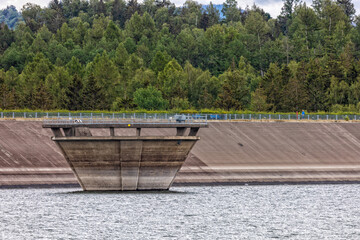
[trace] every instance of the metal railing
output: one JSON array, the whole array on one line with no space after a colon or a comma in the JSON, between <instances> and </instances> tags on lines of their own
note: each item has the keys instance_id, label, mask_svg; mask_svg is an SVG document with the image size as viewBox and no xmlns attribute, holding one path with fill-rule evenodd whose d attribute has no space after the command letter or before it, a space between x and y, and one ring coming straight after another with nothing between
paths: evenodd
<instances>
[{"instance_id":1,"label":"metal railing","mask_svg":"<svg viewBox=\"0 0 360 240\"><path fill-rule=\"evenodd\" d=\"M206 124L207 120L204 115L200 116L172 115L157 116L137 115L133 115L129 116L123 115L116 116L115 114L111 115L104 115L100 116L86 115L77 115L63 116L51 117L43 118L43 123L46 124L82 124L132 124L136 123L157 124L180 124L178 123L187 124Z\"/></svg>"},{"instance_id":2,"label":"metal railing","mask_svg":"<svg viewBox=\"0 0 360 240\"><path fill-rule=\"evenodd\" d=\"M166 122L176 121L175 116L186 116L186 122L196 121L199 122L203 121L230 120L307 120L315 120L313 121L322 120L360 120L360 115L347 115L325 114L306 114L303 118L301 115L291 114L179 114L157 113L90 113L75 113L67 112L69 113L59 112L0 112L0 118L13 119L18 118L50 120L59 119L77 119L97 121L103 120L114 119L133 122L138 121L146 121L151 122L162 121Z\"/></svg>"}]
</instances>

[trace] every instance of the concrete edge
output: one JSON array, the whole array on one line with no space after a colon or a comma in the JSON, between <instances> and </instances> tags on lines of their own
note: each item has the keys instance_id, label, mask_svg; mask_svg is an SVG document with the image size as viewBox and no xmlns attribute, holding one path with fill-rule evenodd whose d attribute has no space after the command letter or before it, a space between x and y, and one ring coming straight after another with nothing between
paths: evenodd
<instances>
[{"instance_id":1,"label":"concrete edge","mask_svg":"<svg viewBox=\"0 0 360 240\"><path fill-rule=\"evenodd\" d=\"M119 141L123 140L130 141L136 141L140 140L149 141L167 141L180 140L189 141L200 140L200 136L93 136L89 137L87 136L81 137L75 136L77 137L52 137L51 139L54 141L100 141L98 140L105 141Z\"/></svg>"},{"instance_id":2,"label":"concrete edge","mask_svg":"<svg viewBox=\"0 0 360 240\"><path fill-rule=\"evenodd\" d=\"M81 188L81 186L77 183L67 183L61 184L63 183L55 184L47 184L43 183L45 184L23 184L5 185L0 185L0 189L30 189L49 188Z\"/></svg>"},{"instance_id":3,"label":"concrete edge","mask_svg":"<svg viewBox=\"0 0 360 240\"><path fill-rule=\"evenodd\" d=\"M190 128L208 128L208 124L206 123L151 123L133 123L129 122L121 123L72 123L68 122L70 123L43 123L42 127L45 128L61 128L78 127L99 128L110 128L108 127L117 128L177 128L181 127Z\"/></svg>"},{"instance_id":4,"label":"concrete edge","mask_svg":"<svg viewBox=\"0 0 360 240\"><path fill-rule=\"evenodd\" d=\"M351 180L329 181L323 180L325 181L287 181L283 182L279 181L274 181L262 182L260 181L242 182L231 181L227 182L174 182L172 186L175 187L200 186L237 186L258 185L264 185L262 186L269 185L324 185L329 184L327 185L336 184L360 184L360 180Z\"/></svg>"},{"instance_id":5,"label":"concrete edge","mask_svg":"<svg viewBox=\"0 0 360 240\"><path fill-rule=\"evenodd\" d=\"M292 181L284 182L279 182L275 181L269 182L196 182L180 183L174 182L171 187L189 187L194 186L192 187L213 186L256 186L279 185L326 185L349 184L360 184L360 181L347 181L341 180L343 181L306 181L290 182ZM4 185L0 185L0 190L3 189L43 189L48 188L46 189L57 188L81 188L80 184L74 184L68 183L66 184L30 184L28 185L24 184ZM143 191L155 191L153 190L140 190ZM137 190L132 192L138 192Z\"/></svg>"}]
</instances>

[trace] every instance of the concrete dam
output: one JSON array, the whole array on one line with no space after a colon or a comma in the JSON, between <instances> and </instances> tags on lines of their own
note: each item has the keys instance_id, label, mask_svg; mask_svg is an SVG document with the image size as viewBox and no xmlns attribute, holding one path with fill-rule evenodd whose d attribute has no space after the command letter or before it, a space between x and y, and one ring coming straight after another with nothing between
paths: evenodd
<instances>
[{"instance_id":1,"label":"concrete dam","mask_svg":"<svg viewBox=\"0 0 360 240\"><path fill-rule=\"evenodd\" d=\"M55 136L51 138L57 144L75 175L83 190L168 190L172 184L177 173L180 169L194 145L200 138L196 136L200 128L207 127L207 123L180 123L176 122L134 123L121 123L114 120L95 122L91 120L85 120L80 122L71 120L50 120L43 123L43 128L50 128ZM176 128L176 136L156 136L141 136L141 130L145 128ZM136 129L136 136L115 136L115 128ZM109 130L108 135L102 136L92 136L91 129L100 128ZM189 135L184 137L187 128L190 128Z\"/></svg>"},{"instance_id":2,"label":"concrete dam","mask_svg":"<svg viewBox=\"0 0 360 240\"><path fill-rule=\"evenodd\" d=\"M360 122L257 122L209 122L209 128L202 129L198 134L201 138L192 149L174 180L175 185L194 184L295 183L340 182L360 182ZM0 124L0 187L53 186L78 185L77 180L61 151L50 137L54 135L50 128L42 128L42 122L37 121L3 120ZM174 130L165 128L143 128L140 137L145 139L149 136L174 136ZM136 129L114 128L114 136L128 137L132 138L136 137ZM110 136L109 129L91 129L92 137Z\"/></svg>"}]
</instances>

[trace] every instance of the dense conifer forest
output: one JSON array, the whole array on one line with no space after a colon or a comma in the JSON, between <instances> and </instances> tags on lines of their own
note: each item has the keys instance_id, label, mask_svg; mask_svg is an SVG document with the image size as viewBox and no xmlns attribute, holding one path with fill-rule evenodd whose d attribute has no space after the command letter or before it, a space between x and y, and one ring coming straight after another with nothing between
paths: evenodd
<instances>
[{"instance_id":1,"label":"dense conifer forest","mask_svg":"<svg viewBox=\"0 0 360 240\"><path fill-rule=\"evenodd\" d=\"M221 12L212 4L203 6L195 1L186 1L181 8L166 0L144 0L142 4L134 0L127 1L121 0L52 0L46 9L34 4L27 4L18 12L13 6L0 11L0 66L0 109L22 109L113 110L145 109L149 110L184 109L211 109L286 112L304 109L308 111L360 111L360 16L356 14L351 0L314 0L311 7L298 0L285 0L280 15L275 18L256 6L239 8L236 0L225 0Z\"/></svg>"}]
</instances>

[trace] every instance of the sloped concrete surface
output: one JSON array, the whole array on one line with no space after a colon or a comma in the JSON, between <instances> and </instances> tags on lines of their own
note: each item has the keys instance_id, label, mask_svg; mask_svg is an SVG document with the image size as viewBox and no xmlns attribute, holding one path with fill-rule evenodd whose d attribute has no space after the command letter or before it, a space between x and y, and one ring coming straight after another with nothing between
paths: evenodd
<instances>
[{"instance_id":1,"label":"sloped concrete surface","mask_svg":"<svg viewBox=\"0 0 360 240\"><path fill-rule=\"evenodd\" d=\"M345 182L360 181L360 123L276 122L215 122L209 124L209 128L200 130L198 135L202 138L193 148L186 161L175 179L175 184L218 183L251 183L282 182ZM42 129L42 122L30 121L0 121L0 186L56 184L77 184L77 181L66 161L57 146L51 139L52 134L51 129ZM174 136L177 132L173 129L142 129L141 136ZM115 129L115 136L135 136L135 129ZM110 136L109 129L98 129L91 132L95 136Z\"/></svg>"},{"instance_id":2,"label":"sloped concrete surface","mask_svg":"<svg viewBox=\"0 0 360 240\"><path fill-rule=\"evenodd\" d=\"M194 148L187 164L182 169L176 180L180 183L204 182L208 183L217 182L256 182L260 183L269 182L317 182L327 181L331 182L344 181L360 181L360 123L328 123L274 122L241 122L235 123L223 122L211 123L209 129L201 131L202 140ZM199 164L191 164L191 158L201 160L205 166L199 166Z\"/></svg>"}]
</instances>

